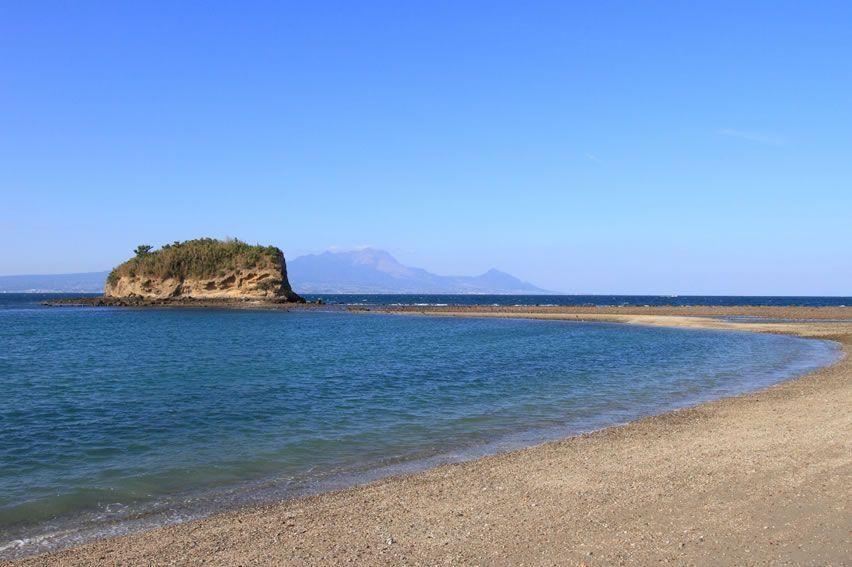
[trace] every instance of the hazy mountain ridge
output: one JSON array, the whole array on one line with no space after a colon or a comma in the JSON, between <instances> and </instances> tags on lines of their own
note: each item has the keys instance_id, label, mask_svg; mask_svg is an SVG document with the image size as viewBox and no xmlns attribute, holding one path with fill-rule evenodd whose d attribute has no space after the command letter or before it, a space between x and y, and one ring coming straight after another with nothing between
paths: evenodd
<instances>
[{"instance_id":1,"label":"hazy mountain ridge","mask_svg":"<svg viewBox=\"0 0 852 567\"><path fill-rule=\"evenodd\" d=\"M35 275L18 275L0 276L0 292L11 293L50 293L54 292L77 293L99 293L103 291L105 282L109 273L107 270L102 272L92 272L65 274Z\"/></svg>"},{"instance_id":2,"label":"hazy mountain ridge","mask_svg":"<svg viewBox=\"0 0 852 567\"><path fill-rule=\"evenodd\" d=\"M404 266L386 251L371 248L357 250L305 255L297 258L288 263L291 285L301 293L441 293L464 294L533 294L550 292L494 268L479 276L444 276L433 274L423 269Z\"/></svg>"},{"instance_id":3,"label":"hazy mountain ridge","mask_svg":"<svg viewBox=\"0 0 852 567\"><path fill-rule=\"evenodd\" d=\"M433 274L421 268L411 267L401 264L388 252L371 247L358 250L305 255L287 262L287 272L291 286L298 293L387 293L394 294L417 293L488 294L540 294L553 293L498 270L492 269L478 276L444 276ZM70 274L0 276L0 292L16 293L39 292L102 293L109 271Z\"/></svg>"}]
</instances>

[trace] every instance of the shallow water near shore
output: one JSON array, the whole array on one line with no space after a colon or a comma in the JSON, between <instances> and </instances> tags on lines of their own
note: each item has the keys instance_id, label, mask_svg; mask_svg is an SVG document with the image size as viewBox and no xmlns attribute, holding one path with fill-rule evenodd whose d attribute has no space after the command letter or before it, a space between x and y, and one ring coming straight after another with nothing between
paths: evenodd
<instances>
[{"instance_id":1,"label":"shallow water near shore","mask_svg":"<svg viewBox=\"0 0 852 567\"><path fill-rule=\"evenodd\" d=\"M5 395L0 414L0 555L9 557L95 537L201 516L231 506L262 502L348 485L384 475L513 448L602 427L710 399L758 389L827 364L839 354L830 343L784 336L551 321L414 317L386 315L174 309L44 308L30 302L5 302L0 314L0 377Z\"/></svg>"}]
</instances>

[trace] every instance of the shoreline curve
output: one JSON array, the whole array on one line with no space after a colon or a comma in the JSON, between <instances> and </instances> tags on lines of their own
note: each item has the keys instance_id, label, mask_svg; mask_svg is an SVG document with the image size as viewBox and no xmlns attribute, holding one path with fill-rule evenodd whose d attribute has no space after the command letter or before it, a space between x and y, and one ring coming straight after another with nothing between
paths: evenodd
<instances>
[{"instance_id":1,"label":"shoreline curve","mask_svg":"<svg viewBox=\"0 0 852 567\"><path fill-rule=\"evenodd\" d=\"M791 321L740 323L699 316L637 313L546 313L527 311L450 310L405 309L406 313L449 316L504 317L612 322L643 325L778 333L831 340L840 344L843 356L829 366L754 392L723 398L571 437L399 476L393 476L346 489L222 514L23 558L15 564L63 565L193 563L199 559L216 564L338 564L354 561L363 564L435 563L641 563L663 560L690 563L760 563L772 560L805 564L842 563L849 555L848 487L852 464L848 445L852 424L849 416L852 334L852 321L796 321L796 308L786 308Z\"/></svg>"}]
</instances>

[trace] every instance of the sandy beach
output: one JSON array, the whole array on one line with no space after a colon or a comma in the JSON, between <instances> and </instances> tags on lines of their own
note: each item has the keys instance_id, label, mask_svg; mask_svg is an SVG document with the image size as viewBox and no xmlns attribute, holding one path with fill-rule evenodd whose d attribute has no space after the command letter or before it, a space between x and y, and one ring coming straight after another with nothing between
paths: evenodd
<instances>
[{"instance_id":1,"label":"sandy beach","mask_svg":"<svg viewBox=\"0 0 852 567\"><path fill-rule=\"evenodd\" d=\"M716 565L843 565L852 562L850 498L852 475L852 359L852 308L549 308L445 308L409 308L404 311L452 316L527 317L782 333L836 340L846 355L833 366L759 392L728 398L572 438L404 476L393 477L345 490L228 513L197 521L92 543L14 562L20 565L585 565L639 564ZM735 322L725 316L768 317L772 322Z\"/></svg>"}]
</instances>

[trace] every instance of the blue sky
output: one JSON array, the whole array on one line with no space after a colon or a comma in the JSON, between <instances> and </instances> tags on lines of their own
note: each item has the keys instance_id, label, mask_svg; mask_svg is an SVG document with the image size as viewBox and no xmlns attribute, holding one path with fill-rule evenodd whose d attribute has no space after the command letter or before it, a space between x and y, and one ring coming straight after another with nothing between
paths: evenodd
<instances>
[{"instance_id":1,"label":"blue sky","mask_svg":"<svg viewBox=\"0 0 852 567\"><path fill-rule=\"evenodd\" d=\"M389 250L403 262L445 274L475 274L495 266L548 288L574 293L852 294L852 4L845 2L552 2L211 3L21 2L0 7L0 263L0 275L103 270L124 259L138 242L157 244L205 235L276 244L290 257L334 247L375 246Z\"/></svg>"}]
</instances>

